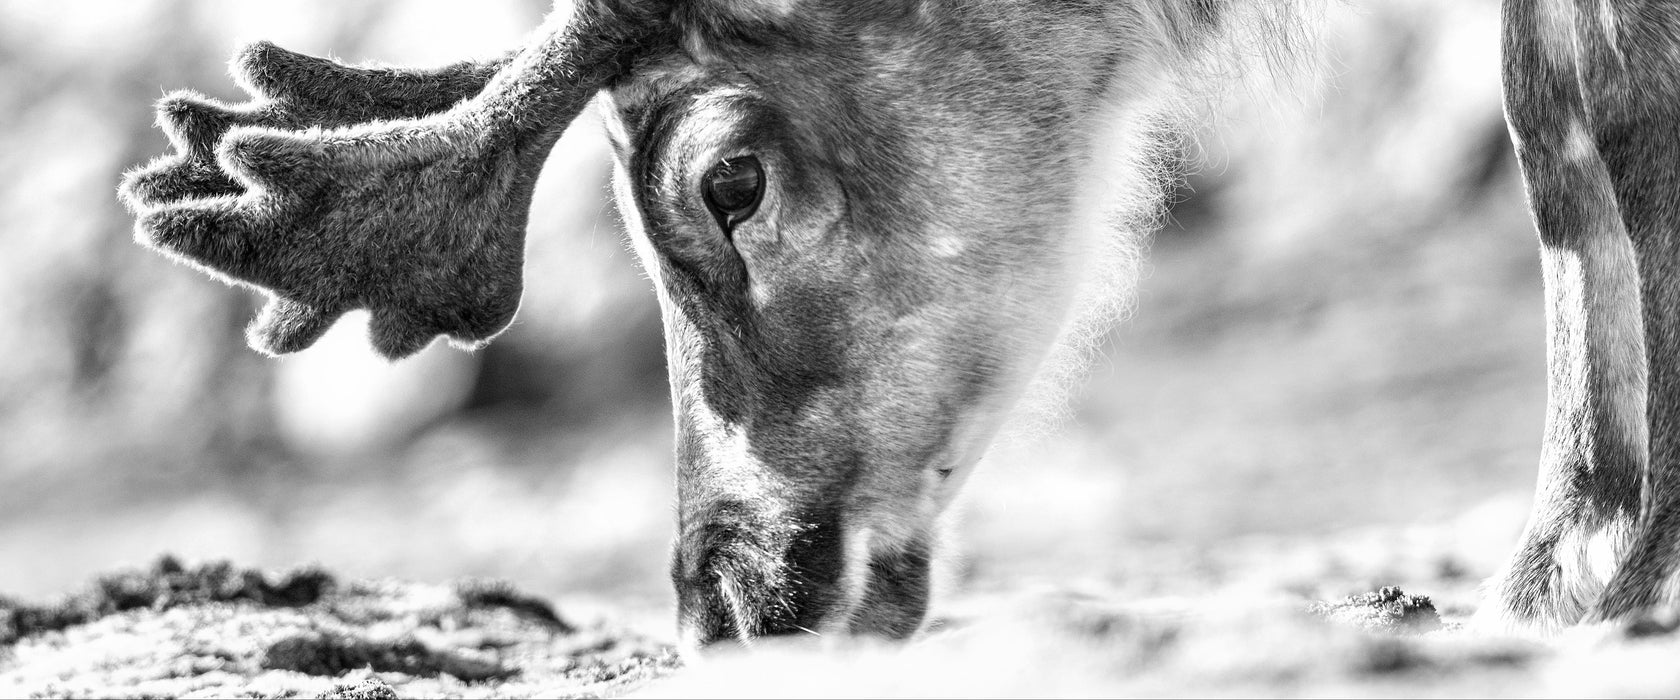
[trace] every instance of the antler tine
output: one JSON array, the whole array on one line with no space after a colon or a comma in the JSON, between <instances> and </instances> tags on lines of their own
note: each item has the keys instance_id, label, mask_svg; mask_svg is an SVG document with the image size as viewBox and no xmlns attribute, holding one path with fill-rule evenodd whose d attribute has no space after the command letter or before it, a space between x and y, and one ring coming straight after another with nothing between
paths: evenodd
<instances>
[{"instance_id":1,"label":"antler tine","mask_svg":"<svg viewBox=\"0 0 1680 700\"><path fill-rule=\"evenodd\" d=\"M427 71L395 67L349 67L332 60L289 51L267 41L258 41L239 50L230 62L230 71L248 93L274 100L314 105L352 124L381 116L376 112L387 111L392 116L418 116L444 110L482 90L488 81L519 54L510 52L485 62L466 61Z\"/></svg>"},{"instance_id":2,"label":"antler tine","mask_svg":"<svg viewBox=\"0 0 1680 700\"><path fill-rule=\"evenodd\" d=\"M335 128L374 120L418 117L442 111L478 93L493 75L517 54L511 52L485 62L462 62L431 70L354 67L289 51L267 42L256 42L239 51L231 62L231 73L257 101L231 106L190 90L175 91L158 101L157 124L169 137L176 151L127 174L120 190L121 199L134 212L185 199L240 195L245 190L215 164L215 147L233 126L254 126L280 129Z\"/></svg>"},{"instance_id":3,"label":"antler tine","mask_svg":"<svg viewBox=\"0 0 1680 700\"><path fill-rule=\"evenodd\" d=\"M295 54L266 43L251 45L234 58L235 71L258 102L232 108L186 92L160 103L160 121L180 152L129 175L123 197L139 214L136 238L214 275L266 291L271 300L246 332L257 350L278 355L308 347L346 310L369 308L374 348L393 359L419 351L440 333L473 348L504 330L518 309L529 202L541 165L565 128L601 88L658 43L667 0L581 0L570 14L557 13L525 48L500 60L493 74L483 65L465 64L430 72L345 67L332 61Z\"/></svg>"}]
</instances>

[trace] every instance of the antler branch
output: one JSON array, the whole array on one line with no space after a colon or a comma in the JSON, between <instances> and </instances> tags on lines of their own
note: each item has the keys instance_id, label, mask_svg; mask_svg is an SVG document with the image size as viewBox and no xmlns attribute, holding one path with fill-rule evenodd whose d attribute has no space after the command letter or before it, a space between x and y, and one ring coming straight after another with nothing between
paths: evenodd
<instances>
[{"instance_id":1,"label":"antler branch","mask_svg":"<svg viewBox=\"0 0 1680 700\"><path fill-rule=\"evenodd\" d=\"M235 57L235 71L256 101L232 107L185 91L167 97L159 104L159 121L178 151L128 175L121 194L137 215L136 240L234 283L248 284L269 293L270 301L246 331L252 347L274 355L311 346L345 311L364 307L372 312L371 339L376 350L393 359L418 352L440 333L469 348L490 340L510 323L520 303L525 228L534 183L553 144L601 86L622 73L659 31L655 3L615 0L584 0L569 17L554 20L524 49L496 61L425 71L355 68L257 43Z\"/></svg>"},{"instance_id":2,"label":"antler branch","mask_svg":"<svg viewBox=\"0 0 1680 700\"><path fill-rule=\"evenodd\" d=\"M512 61L515 52L484 62L463 62L437 69L361 68L291 52L267 42L254 43L237 53L231 62L231 72L254 101L232 106L187 90L174 92L158 102L158 121L177 151L127 174L120 193L123 201L135 212L185 199L244 194L245 190L216 164L215 146L233 126L251 126L290 130L341 127L381 120L413 118L441 112L480 92L497 71Z\"/></svg>"}]
</instances>

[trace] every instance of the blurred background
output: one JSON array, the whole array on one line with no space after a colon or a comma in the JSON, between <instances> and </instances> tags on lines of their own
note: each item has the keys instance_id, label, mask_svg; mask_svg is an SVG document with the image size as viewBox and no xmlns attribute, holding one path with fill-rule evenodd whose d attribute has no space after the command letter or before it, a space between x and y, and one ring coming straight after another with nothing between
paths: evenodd
<instances>
[{"instance_id":1,"label":"blurred background","mask_svg":"<svg viewBox=\"0 0 1680 700\"><path fill-rule=\"evenodd\" d=\"M415 359L387 365L365 347L365 316L346 319L317 348L276 361L247 350L241 332L257 300L137 247L113 191L122 171L168 150L150 107L167 90L185 87L240 100L224 64L238 45L261 37L300 52L419 66L499 53L540 22L545 0L484 1L0 0L0 392L0 594L43 600L111 567L144 563L162 552L276 568L317 561L353 577L501 576L570 606L669 631L666 548L671 534L670 421L656 302L630 251L607 192L608 156L598 122L586 117L559 144L540 184L531 221L526 298L516 325L489 348L469 355L439 343ZM1545 393L1539 262L1499 105L1496 0L1380 0L1331 7L1323 85L1279 104L1237 90L1186 153L1200 165L1176 195L1171 220L1156 236L1134 316L1110 335L1061 432L1011 437L988 458L952 523L951 581L966 592L1077 582L1148 595L1212 586L1241 573L1316 592L1343 569L1474 582L1497 566L1523 525L1538 451ZM1355 542L1333 554L1314 543ZM1347 550L1378 559L1354 567Z\"/></svg>"}]
</instances>

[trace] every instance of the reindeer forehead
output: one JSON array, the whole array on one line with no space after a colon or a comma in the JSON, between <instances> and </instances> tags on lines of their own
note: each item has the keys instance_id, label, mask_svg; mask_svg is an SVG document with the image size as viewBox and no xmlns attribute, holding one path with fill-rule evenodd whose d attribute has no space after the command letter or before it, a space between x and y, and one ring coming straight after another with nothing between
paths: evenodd
<instances>
[{"instance_id":1,"label":"reindeer forehead","mask_svg":"<svg viewBox=\"0 0 1680 700\"><path fill-rule=\"evenodd\" d=\"M665 42L644 55L634 68L609 88L615 108L632 110L683 92L729 84L747 84L766 96L778 95L795 101L813 91L844 92L860 86L859 75L874 75L876 91L882 89L888 80L874 65L898 53L898 45L906 43L904 28L877 16L853 17L862 10L846 5L854 0L694 0L674 14Z\"/></svg>"},{"instance_id":2,"label":"reindeer forehead","mask_svg":"<svg viewBox=\"0 0 1680 700\"><path fill-rule=\"evenodd\" d=\"M751 20L781 19L789 16L797 10L802 0L709 0L699 4L704 8L721 13L725 13L738 19Z\"/></svg>"}]
</instances>

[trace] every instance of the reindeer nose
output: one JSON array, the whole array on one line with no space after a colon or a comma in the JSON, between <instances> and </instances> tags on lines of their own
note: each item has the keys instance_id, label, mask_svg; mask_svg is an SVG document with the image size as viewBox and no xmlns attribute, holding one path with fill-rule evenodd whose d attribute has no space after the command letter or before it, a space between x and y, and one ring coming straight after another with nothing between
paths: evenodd
<instances>
[{"instance_id":1,"label":"reindeer nose","mask_svg":"<svg viewBox=\"0 0 1680 700\"><path fill-rule=\"evenodd\" d=\"M811 634L821 614L809 607L809 596L792 594L788 580L777 574L787 568L783 564L767 562L762 566L715 553L692 566L686 566L681 553L673 577L678 595L679 631L682 641L711 653L750 644L752 640L768 637Z\"/></svg>"},{"instance_id":2,"label":"reindeer nose","mask_svg":"<svg viewBox=\"0 0 1680 700\"><path fill-rule=\"evenodd\" d=\"M838 518L769 517L743 502L712 505L697 517L687 518L673 555L672 576L678 596L679 625L684 640L702 648L772 636L816 634L825 616L847 597L841 589L840 571L843 564Z\"/></svg>"},{"instance_id":3,"label":"reindeer nose","mask_svg":"<svg viewBox=\"0 0 1680 700\"><path fill-rule=\"evenodd\" d=\"M758 635L759 617L757 612L749 609L738 596L724 592L738 585L704 577L676 579L679 613L679 635L685 644L712 652L735 645L743 645Z\"/></svg>"}]
</instances>

